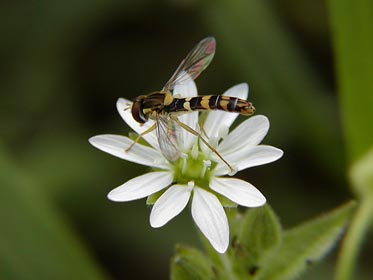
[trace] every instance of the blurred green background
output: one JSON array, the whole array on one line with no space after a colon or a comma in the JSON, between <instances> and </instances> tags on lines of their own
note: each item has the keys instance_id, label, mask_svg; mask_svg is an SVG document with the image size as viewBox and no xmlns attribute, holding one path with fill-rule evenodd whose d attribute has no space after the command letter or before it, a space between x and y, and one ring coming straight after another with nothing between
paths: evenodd
<instances>
[{"instance_id":1,"label":"blurred green background","mask_svg":"<svg viewBox=\"0 0 373 280\"><path fill-rule=\"evenodd\" d=\"M181 60L198 41L207 36L216 36L217 51L213 62L197 81L200 94L220 94L237 83L246 82L250 85L249 100L254 103L258 113L269 116L271 128L264 142L283 149L286 154L280 161L240 172L238 176L254 184L264 193L286 228L331 209L353 197L349 190L346 172L349 155L343 136L335 74L335 53L333 46L328 7L326 1L258 1L250 0L216 1L178 0L159 1L141 0L41 1L3 1L0 5L0 102L1 106L0 173L0 279L155 279L167 279L174 244L178 242L195 246L201 246L188 210L161 229L152 229L148 222L150 210L143 200L127 203L115 203L107 200L106 195L111 189L146 171L144 167L126 162L94 149L87 141L90 136L107 133L126 134L130 131L116 111L115 104L118 97L129 98L161 89ZM368 237L358 264L357 279L368 279L372 272L373 244ZM335 252L322 264L315 265L302 279L332 279L335 263Z\"/></svg>"}]
</instances>

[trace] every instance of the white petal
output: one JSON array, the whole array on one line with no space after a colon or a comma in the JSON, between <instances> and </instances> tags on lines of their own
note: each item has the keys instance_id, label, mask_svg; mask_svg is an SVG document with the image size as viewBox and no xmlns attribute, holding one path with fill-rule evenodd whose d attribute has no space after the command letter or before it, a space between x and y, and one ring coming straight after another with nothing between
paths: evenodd
<instances>
[{"instance_id":1,"label":"white petal","mask_svg":"<svg viewBox=\"0 0 373 280\"><path fill-rule=\"evenodd\" d=\"M125 150L134 142L130 139L128 137L116 135L99 135L91 138L89 140L90 143L97 148L103 151L123 159L140 164L159 168L164 169L170 169L168 164L161 153L153 148L138 144L136 144L128 151Z\"/></svg>"},{"instance_id":2,"label":"white petal","mask_svg":"<svg viewBox=\"0 0 373 280\"><path fill-rule=\"evenodd\" d=\"M220 127L224 126L229 128L237 117L238 115L237 113L233 113L220 111L213 111L209 112L204 125L204 129L209 138L213 137L217 137L219 132ZM229 88L223 95L227 96L238 97L246 100L248 95L248 86L245 82Z\"/></svg>"},{"instance_id":3,"label":"white petal","mask_svg":"<svg viewBox=\"0 0 373 280\"><path fill-rule=\"evenodd\" d=\"M186 152L190 150L193 144L197 142L198 138L196 136L189 132L185 129L181 127L179 127L180 135L179 139L178 139L180 146L184 152ZM195 111L193 112L189 112L178 117L180 121L188 126L194 130L196 130L196 126L198 122L198 113L199 112Z\"/></svg>"},{"instance_id":4,"label":"white petal","mask_svg":"<svg viewBox=\"0 0 373 280\"><path fill-rule=\"evenodd\" d=\"M252 117L248 119L243 122L228 135L220 144L218 148L218 151L226 154L246 148L246 147L258 145L263 139L267 133L269 128L269 122L268 118L262 115L258 115Z\"/></svg>"},{"instance_id":5,"label":"white petal","mask_svg":"<svg viewBox=\"0 0 373 280\"><path fill-rule=\"evenodd\" d=\"M266 164L277 160L283 155L283 151L277 148L271 146L263 145L259 145L238 151L228 154L221 154L227 162L236 167L238 171L251 167ZM216 176L228 174L230 171L228 167L220 161L214 170L214 175Z\"/></svg>"},{"instance_id":6,"label":"white petal","mask_svg":"<svg viewBox=\"0 0 373 280\"><path fill-rule=\"evenodd\" d=\"M248 207L258 207L264 205L266 201L266 199L259 190L249 183L245 181L239 179L233 178L214 178L210 183L210 188L220 194L226 197L236 203L243 206Z\"/></svg>"},{"instance_id":7,"label":"white petal","mask_svg":"<svg viewBox=\"0 0 373 280\"><path fill-rule=\"evenodd\" d=\"M190 78L183 80L183 83L179 84L178 84L174 87L173 94L176 97L180 96L181 97L190 97L197 96L197 88L195 82Z\"/></svg>"},{"instance_id":8,"label":"white petal","mask_svg":"<svg viewBox=\"0 0 373 280\"><path fill-rule=\"evenodd\" d=\"M224 253L227 249L229 244L229 227L227 218L224 209L215 195L195 186L192 204L192 215L195 222L201 231L209 241L216 251L220 253Z\"/></svg>"},{"instance_id":9,"label":"white petal","mask_svg":"<svg viewBox=\"0 0 373 280\"><path fill-rule=\"evenodd\" d=\"M108 199L115 201L121 201L121 202L134 200L142 198L157 192L168 186L172 183L173 178L173 174L170 172L151 172L134 178L128 181L122 185L112 190L108 195Z\"/></svg>"},{"instance_id":10,"label":"white petal","mask_svg":"<svg viewBox=\"0 0 373 280\"><path fill-rule=\"evenodd\" d=\"M176 85L173 92L175 97L190 97L197 96L197 89L194 80L190 78L181 83ZM179 138L179 143L183 150L186 151L190 150L192 145L197 141L197 137L192 134L184 129L180 128L180 132L181 134ZM179 120L183 123L195 130L196 130L196 126L198 122L198 112L188 112L179 116Z\"/></svg>"},{"instance_id":11,"label":"white petal","mask_svg":"<svg viewBox=\"0 0 373 280\"><path fill-rule=\"evenodd\" d=\"M230 88L223 93L223 95L228 96L236 97L247 100L249 89L249 87L247 83L240 83Z\"/></svg>"},{"instance_id":12,"label":"white petal","mask_svg":"<svg viewBox=\"0 0 373 280\"><path fill-rule=\"evenodd\" d=\"M140 134L151 127L154 123L154 121L153 120L149 120L145 123L141 125L133 119L130 108L132 102L128 100L123 98L119 98L117 101L116 106L117 104L117 109L122 118L132 130L133 130L138 134ZM159 150L159 145L156 136L155 130L152 132L148 133L143 136L144 140L146 141L152 146Z\"/></svg>"},{"instance_id":13,"label":"white petal","mask_svg":"<svg viewBox=\"0 0 373 280\"><path fill-rule=\"evenodd\" d=\"M150 217L150 223L152 227L156 228L160 227L164 225L181 212L186 206L189 200L192 188L185 185L173 185L157 200L152 209Z\"/></svg>"}]
</instances>

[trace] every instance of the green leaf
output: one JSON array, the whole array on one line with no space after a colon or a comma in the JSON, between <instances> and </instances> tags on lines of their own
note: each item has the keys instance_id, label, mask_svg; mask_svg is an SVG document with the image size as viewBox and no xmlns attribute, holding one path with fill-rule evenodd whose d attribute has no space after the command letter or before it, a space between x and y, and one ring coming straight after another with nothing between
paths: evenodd
<instances>
[{"instance_id":1,"label":"green leaf","mask_svg":"<svg viewBox=\"0 0 373 280\"><path fill-rule=\"evenodd\" d=\"M0 176L0 264L0 274L2 279L105 279L104 275L66 223L64 219L53 206L50 201L40 190L40 186L22 171L0 147L0 170L4 176Z\"/></svg>"},{"instance_id":2,"label":"green leaf","mask_svg":"<svg viewBox=\"0 0 373 280\"><path fill-rule=\"evenodd\" d=\"M362 247L363 241L373 221L373 148L361 158L352 165L350 172L350 178L354 189L360 197L360 203L354 216L341 248L341 252L339 256L336 275L336 279L344 280L347 279L351 279L354 269L356 265L359 253L359 249Z\"/></svg>"},{"instance_id":3,"label":"green leaf","mask_svg":"<svg viewBox=\"0 0 373 280\"><path fill-rule=\"evenodd\" d=\"M353 164L350 170L350 179L352 183L352 186L359 196L364 198L368 196L373 196L373 148L368 151L364 156Z\"/></svg>"},{"instance_id":4,"label":"green leaf","mask_svg":"<svg viewBox=\"0 0 373 280\"><path fill-rule=\"evenodd\" d=\"M373 117L373 96L372 92L373 86L373 50L373 1L369 0L359 0L355 1L347 0L331 0L329 6L334 44L336 63L337 79L340 97L340 104L345 137L350 159L352 161L360 157L372 147L372 143L373 127L372 123Z\"/></svg>"},{"instance_id":5,"label":"green leaf","mask_svg":"<svg viewBox=\"0 0 373 280\"><path fill-rule=\"evenodd\" d=\"M176 254L171 260L171 280L189 280L202 279L200 280L209 279L215 279L213 270L211 265L206 256L199 251L193 248L178 245L176 249Z\"/></svg>"},{"instance_id":6,"label":"green leaf","mask_svg":"<svg viewBox=\"0 0 373 280\"><path fill-rule=\"evenodd\" d=\"M254 86L249 98L257 105L257 114L264 111L266 115L270 114L275 125L271 129L273 135L282 134L292 137L298 137L306 148L317 160L318 164L329 173L339 177L343 169L343 153L339 152L344 148L339 140L340 136L337 107L328 89L322 81L323 77L318 74L301 48L289 31L288 24L277 6L276 1L262 0L228 0L206 1L205 17L211 28L216 33L219 50L218 56L226 54L229 62L225 67L232 67L236 74L238 80L243 80ZM290 121L292 126L287 126Z\"/></svg>"},{"instance_id":7,"label":"green leaf","mask_svg":"<svg viewBox=\"0 0 373 280\"><path fill-rule=\"evenodd\" d=\"M284 232L281 244L261 260L258 273L254 279L259 280L289 280L294 279L310 265L324 256L335 245L345 226L352 214L355 204L354 202L349 202L343 206L327 214L289 230Z\"/></svg>"},{"instance_id":8,"label":"green leaf","mask_svg":"<svg viewBox=\"0 0 373 280\"><path fill-rule=\"evenodd\" d=\"M259 260L260 256L266 251L270 249L279 243L281 239L281 226L278 219L276 215L268 204L264 206L257 208L253 208L247 211L243 219L240 233L238 237L238 242L244 246L249 253L255 260Z\"/></svg>"}]
</instances>

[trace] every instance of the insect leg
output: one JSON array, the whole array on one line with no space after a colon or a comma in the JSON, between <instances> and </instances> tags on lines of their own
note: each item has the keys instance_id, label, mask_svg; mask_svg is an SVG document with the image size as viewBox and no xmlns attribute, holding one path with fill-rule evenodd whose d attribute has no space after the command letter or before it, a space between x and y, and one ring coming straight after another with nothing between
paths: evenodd
<instances>
[{"instance_id":1,"label":"insect leg","mask_svg":"<svg viewBox=\"0 0 373 280\"><path fill-rule=\"evenodd\" d=\"M220 155L218 151L205 140L201 135L201 134L194 130L194 129L183 123L175 116L171 115L171 118L180 126L192 134L200 138L204 144L220 158L230 169L233 174L234 170L228 162Z\"/></svg>"},{"instance_id":2,"label":"insect leg","mask_svg":"<svg viewBox=\"0 0 373 280\"><path fill-rule=\"evenodd\" d=\"M138 143L139 140L145 135L153 131L156 127L156 123L154 123L154 124L140 134L139 134L132 144L126 149L124 150L127 152L137 143Z\"/></svg>"},{"instance_id":3,"label":"insect leg","mask_svg":"<svg viewBox=\"0 0 373 280\"><path fill-rule=\"evenodd\" d=\"M201 129L202 134L204 134L208 140L208 138L209 138L203 126L199 129Z\"/></svg>"}]
</instances>

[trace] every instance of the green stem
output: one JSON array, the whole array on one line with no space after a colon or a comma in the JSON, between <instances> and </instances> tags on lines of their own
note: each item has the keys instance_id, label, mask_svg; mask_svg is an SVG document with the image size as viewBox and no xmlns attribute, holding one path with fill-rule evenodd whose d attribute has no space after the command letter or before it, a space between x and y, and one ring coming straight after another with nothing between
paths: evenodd
<instances>
[{"instance_id":1,"label":"green stem","mask_svg":"<svg viewBox=\"0 0 373 280\"><path fill-rule=\"evenodd\" d=\"M233 270L232 269L232 260L229 258L227 253L223 254L222 254L219 256L224 269L225 277L227 277L227 279L235 280L238 279Z\"/></svg>"},{"instance_id":2,"label":"green stem","mask_svg":"<svg viewBox=\"0 0 373 280\"><path fill-rule=\"evenodd\" d=\"M356 262L358 255L359 249L365 235L372 221L373 215L373 196L366 196L361 203L358 208L343 242L337 266L336 276L335 280L347 280L352 279L352 275Z\"/></svg>"}]
</instances>

